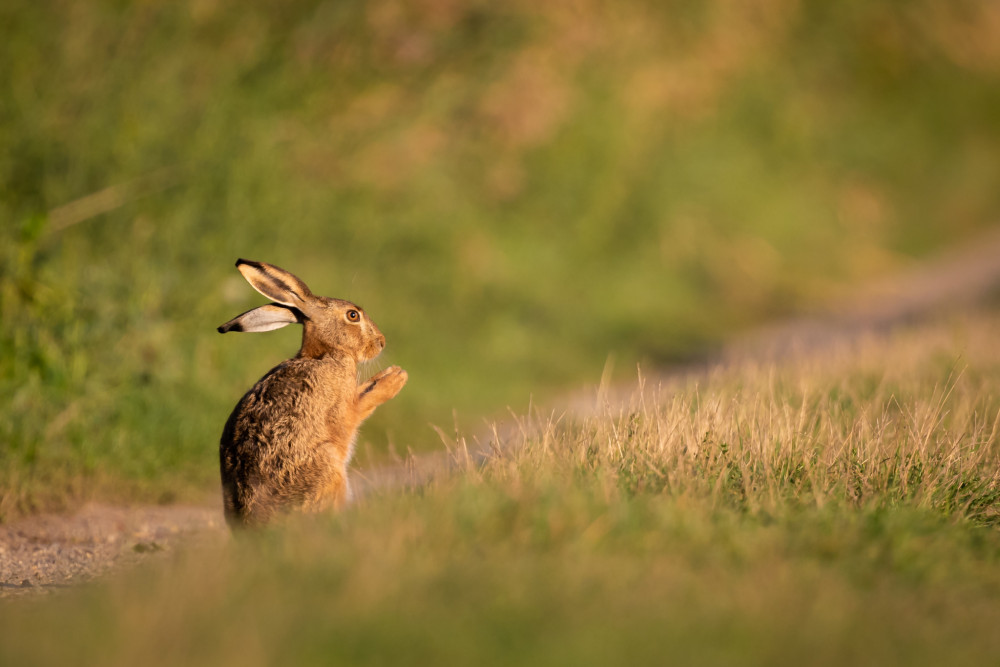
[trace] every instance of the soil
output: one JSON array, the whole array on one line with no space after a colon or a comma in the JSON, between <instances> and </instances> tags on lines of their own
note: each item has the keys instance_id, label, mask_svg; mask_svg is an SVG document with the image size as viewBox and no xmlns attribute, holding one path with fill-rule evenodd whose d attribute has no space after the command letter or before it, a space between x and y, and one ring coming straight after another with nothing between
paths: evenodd
<instances>
[{"instance_id":1,"label":"soil","mask_svg":"<svg viewBox=\"0 0 1000 667\"><path fill-rule=\"evenodd\" d=\"M128 507L88 504L77 512L65 515L39 514L0 526L0 597L27 596L63 589L167 553L179 544L197 537L225 539L229 534L220 507L170 506ZM780 324L740 340L718 354L718 358L751 354L766 360L781 357L787 348L817 348L838 340L924 318L944 308L973 305L996 296L1000 287L1000 233L999 229L891 281L872 286L825 313ZM359 496L375 488L390 488L421 482L453 464L455 458L438 452L396 466L357 474L354 484ZM481 459L482 453L472 453L472 459Z\"/></svg>"},{"instance_id":2,"label":"soil","mask_svg":"<svg viewBox=\"0 0 1000 667\"><path fill-rule=\"evenodd\" d=\"M167 551L195 535L226 535L221 508L179 506L125 507L89 504L72 515L39 514L6 525L0 525L0 597L26 595L56 590L96 578L114 569L134 564Z\"/></svg>"}]
</instances>

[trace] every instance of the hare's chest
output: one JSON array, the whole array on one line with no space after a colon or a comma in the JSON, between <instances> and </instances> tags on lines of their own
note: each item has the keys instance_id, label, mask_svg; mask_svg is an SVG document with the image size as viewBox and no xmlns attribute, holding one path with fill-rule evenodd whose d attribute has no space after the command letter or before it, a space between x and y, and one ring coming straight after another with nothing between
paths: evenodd
<instances>
[{"instance_id":1,"label":"hare's chest","mask_svg":"<svg viewBox=\"0 0 1000 667\"><path fill-rule=\"evenodd\" d=\"M324 439L335 445L351 435L353 428L351 416L354 410L354 387L353 376L346 382L337 368L327 368L320 366L310 378L310 390L308 394L308 406L303 405L303 410L309 414L308 420L319 430L323 431Z\"/></svg>"}]
</instances>

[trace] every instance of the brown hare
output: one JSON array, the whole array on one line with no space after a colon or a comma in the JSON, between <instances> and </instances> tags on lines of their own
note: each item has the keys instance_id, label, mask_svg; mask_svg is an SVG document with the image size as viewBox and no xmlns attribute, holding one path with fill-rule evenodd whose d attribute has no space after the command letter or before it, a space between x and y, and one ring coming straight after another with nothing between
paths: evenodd
<instances>
[{"instance_id":1,"label":"brown hare","mask_svg":"<svg viewBox=\"0 0 1000 667\"><path fill-rule=\"evenodd\" d=\"M261 525L279 513L295 509L313 512L342 505L352 498L347 471L359 425L381 404L394 397L407 381L407 372L393 365L360 385L357 381L357 364L377 357L385 346L385 337L359 306L347 301L314 295L299 278L273 265L239 259L235 265L253 288L275 302L255 308L218 327L220 334L231 331L262 332L297 323L303 324L302 346L297 355L273 368L242 397L227 421L220 442L220 463L225 516L231 526Z\"/></svg>"}]
</instances>

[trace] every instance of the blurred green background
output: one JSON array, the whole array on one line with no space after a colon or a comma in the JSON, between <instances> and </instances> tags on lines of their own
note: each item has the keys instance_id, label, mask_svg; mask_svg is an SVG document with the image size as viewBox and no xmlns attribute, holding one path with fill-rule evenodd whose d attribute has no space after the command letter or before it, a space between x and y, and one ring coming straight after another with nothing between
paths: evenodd
<instances>
[{"instance_id":1,"label":"blurred green background","mask_svg":"<svg viewBox=\"0 0 1000 667\"><path fill-rule=\"evenodd\" d=\"M232 268L237 256L272 262L299 274L317 293L359 301L389 338L381 364L399 363L410 371L410 385L362 428L361 462L440 445L430 425L475 427L486 417L596 381L610 354L621 373L686 357L753 324L817 306L860 282L893 272L1000 219L1000 5L992 1L770 0L485 2L478 0L217 2L213 1L12 1L0 4L0 517L82 496L167 501L216 493L218 436L231 407L255 380L298 348L297 327L262 335L218 336L215 326L263 301Z\"/></svg>"}]
</instances>

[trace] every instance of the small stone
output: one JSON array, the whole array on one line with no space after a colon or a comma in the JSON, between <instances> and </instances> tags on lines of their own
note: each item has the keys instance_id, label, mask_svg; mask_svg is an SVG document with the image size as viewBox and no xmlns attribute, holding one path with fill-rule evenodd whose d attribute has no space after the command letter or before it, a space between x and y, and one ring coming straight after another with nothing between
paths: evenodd
<instances>
[{"instance_id":1,"label":"small stone","mask_svg":"<svg viewBox=\"0 0 1000 667\"><path fill-rule=\"evenodd\" d=\"M150 553L160 551L162 551L164 547L156 542L138 542L133 547L133 551L140 553Z\"/></svg>"}]
</instances>

